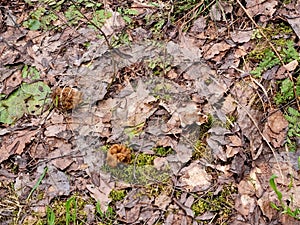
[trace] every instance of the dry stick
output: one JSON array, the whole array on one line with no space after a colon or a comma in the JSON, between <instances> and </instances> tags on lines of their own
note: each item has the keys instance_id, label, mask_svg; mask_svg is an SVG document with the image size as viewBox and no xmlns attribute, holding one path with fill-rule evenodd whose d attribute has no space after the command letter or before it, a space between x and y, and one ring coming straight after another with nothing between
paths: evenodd
<instances>
[{"instance_id":1,"label":"dry stick","mask_svg":"<svg viewBox=\"0 0 300 225\"><path fill-rule=\"evenodd\" d=\"M251 81L261 88L261 89L266 97L268 97L268 93L267 92L263 86L262 84L261 84L253 78L252 77L249 73L247 73L244 71L234 66L231 66L231 68L232 68L243 74L246 74L247 76L249 75ZM269 99L270 98L267 98L268 102L270 108L272 108L272 105Z\"/></svg>"},{"instance_id":2,"label":"dry stick","mask_svg":"<svg viewBox=\"0 0 300 225\"><path fill-rule=\"evenodd\" d=\"M240 106L247 114L254 125L257 129L259 133L263 139L267 144L268 146L271 150L274 156L276 162L279 168L280 174L282 178L284 178L279 162L274 149L271 145L267 139L263 134L259 128L256 122L255 121L255 120L246 108L246 107L242 105L236 100L233 101Z\"/></svg>"},{"instance_id":3,"label":"dry stick","mask_svg":"<svg viewBox=\"0 0 300 225\"><path fill-rule=\"evenodd\" d=\"M259 26L253 19L249 14L247 10L241 3L239 0L237 0L238 3L243 10L251 21L259 31L261 34L266 40L279 59L283 66L284 64L284 63L281 56L280 55L273 44L272 44L262 30Z\"/></svg>"},{"instance_id":4,"label":"dry stick","mask_svg":"<svg viewBox=\"0 0 300 225\"><path fill-rule=\"evenodd\" d=\"M272 43L264 33L262 30L249 14L247 10L241 3L239 0L237 0L238 3L243 10L251 21L259 31L261 34L266 40L272 49L273 50L280 61L282 65L285 65L282 58L278 52L275 47ZM296 86L294 82L293 78L290 73L288 73L289 78L292 82L293 84L293 90L296 101L296 102L298 109L299 111L300 109L300 105L298 99L298 98L296 90Z\"/></svg>"},{"instance_id":5,"label":"dry stick","mask_svg":"<svg viewBox=\"0 0 300 225\"><path fill-rule=\"evenodd\" d=\"M109 49L113 49L113 48L108 39L107 35L103 32L101 28L92 21L85 16L80 10L79 8L74 1L75 0L71 0L71 1L73 5L80 14L90 23L97 28L97 29L104 37L107 44L109 48Z\"/></svg>"}]
</instances>

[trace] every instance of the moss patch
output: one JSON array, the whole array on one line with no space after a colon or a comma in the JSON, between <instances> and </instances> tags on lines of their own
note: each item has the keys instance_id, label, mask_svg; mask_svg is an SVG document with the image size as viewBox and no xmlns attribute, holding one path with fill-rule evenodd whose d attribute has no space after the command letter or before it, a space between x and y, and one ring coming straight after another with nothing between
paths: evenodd
<instances>
[{"instance_id":1,"label":"moss patch","mask_svg":"<svg viewBox=\"0 0 300 225\"><path fill-rule=\"evenodd\" d=\"M232 185L225 185L220 192L216 195L212 192L211 191L206 193L199 198L191 207L193 211L194 211L196 216L201 215L206 212L212 212L217 215L214 219L214 221L207 221L208 222L213 222L213 224L228 224L225 222L229 219L233 212L234 207L234 203L233 194L237 192L237 189Z\"/></svg>"}]
</instances>

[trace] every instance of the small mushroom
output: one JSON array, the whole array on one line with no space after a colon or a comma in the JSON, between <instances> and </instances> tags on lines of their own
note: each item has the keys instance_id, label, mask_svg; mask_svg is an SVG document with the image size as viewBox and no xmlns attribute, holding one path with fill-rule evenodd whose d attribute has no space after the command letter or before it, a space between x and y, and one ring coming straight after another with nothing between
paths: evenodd
<instances>
[{"instance_id":1,"label":"small mushroom","mask_svg":"<svg viewBox=\"0 0 300 225\"><path fill-rule=\"evenodd\" d=\"M106 161L109 166L114 168L120 163L129 163L131 159L131 150L125 146L120 144L113 144L108 151Z\"/></svg>"},{"instance_id":2,"label":"small mushroom","mask_svg":"<svg viewBox=\"0 0 300 225\"><path fill-rule=\"evenodd\" d=\"M74 88L69 87L65 87L61 88L59 87L55 89L52 94L52 100L54 103L55 107L56 107L59 109L67 111L75 108L82 102L82 93L78 90Z\"/></svg>"}]
</instances>

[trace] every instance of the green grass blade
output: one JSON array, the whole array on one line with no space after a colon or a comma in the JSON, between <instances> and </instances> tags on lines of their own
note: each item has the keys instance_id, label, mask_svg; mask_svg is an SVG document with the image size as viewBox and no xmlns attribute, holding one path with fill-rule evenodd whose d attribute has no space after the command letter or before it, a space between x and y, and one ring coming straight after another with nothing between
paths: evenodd
<instances>
[{"instance_id":1,"label":"green grass blade","mask_svg":"<svg viewBox=\"0 0 300 225\"><path fill-rule=\"evenodd\" d=\"M39 178L37 182L34 187L33 187L31 191L26 199L27 202L33 193L38 187L45 176L48 170L48 167L45 167L43 172L41 176Z\"/></svg>"},{"instance_id":2,"label":"green grass blade","mask_svg":"<svg viewBox=\"0 0 300 225\"><path fill-rule=\"evenodd\" d=\"M271 187L276 194L280 202L281 204L282 202L282 193L279 191L275 182L275 178L279 177L278 176L274 174L273 174L270 179L269 182Z\"/></svg>"}]
</instances>

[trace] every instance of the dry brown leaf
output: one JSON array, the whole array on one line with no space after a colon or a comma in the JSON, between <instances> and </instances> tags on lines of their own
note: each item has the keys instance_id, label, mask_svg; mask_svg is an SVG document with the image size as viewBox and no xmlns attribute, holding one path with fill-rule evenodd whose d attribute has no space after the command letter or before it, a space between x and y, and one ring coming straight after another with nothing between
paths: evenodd
<instances>
[{"instance_id":1,"label":"dry brown leaf","mask_svg":"<svg viewBox=\"0 0 300 225\"><path fill-rule=\"evenodd\" d=\"M21 74L21 70L17 70L10 76L6 79L5 78L3 90L1 90L1 93L8 95L9 94L14 90L21 84L23 80Z\"/></svg>"},{"instance_id":2,"label":"dry brown leaf","mask_svg":"<svg viewBox=\"0 0 300 225\"><path fill-rule=\"evenodd\" d=\"M298 60L294 60L285 65L284 66L285 69L290 72L295 70L297 68L298 64Z\"/></svg>"},{"instance_id":3,"label":"dry brown leaf","mask_svg":"<svg viewBox=\"0 0 300 225\"><path fill-rule=\"evenodd\" d=\"M117 12L112 12L111 11L112 15L109 19L108 18L101 29L107 37L115 33L120 31L124 28L126 24L124 20L121 15Z\"/></svg>"},{"instance_id":4,"label":"dry brown leaf","mask_svg":"<svg viewBox=\"0 0 300 225\"><path fill-rule=\"evenodd\" d=\"M286 136L288 124L287 120L284 117L282 112L280 111L278 111L274 113L268 118L267 124L266 122L263 132L263 134L269 142L271 142L274 147L281 147L284 142L286 138Z\"/></svg>"},{"instance_id":5,"label":"dry brown leaf","mask_svg":"<svg viewBox=\"0 0 300 225\"><path fill-rule=\"evenodd\" d=\"M193 25L190 30L191 32L195 33L199 33L203 32L206 27L206 18L202 16L199 16L193 23Z\"/></svg>"},{"instance_id":6,"label":"dry brown leaf","mask_svg":"<svg viewBox=\"0 0 300 225\"><path fill-rule=\"evenodd\" d=\"M244 216L248 216L249 214L253 213L256 206L256 203L255 198L251 197L248 195L239 195L235 200L235 208L238 212Z\"/></svg>"},{"instance_id":7,"label":"dry brown leaf","mask_svg":"<svg viewBox=\"0 0 300 225\"><path fill-rule=\"evenodd\" d=\"M170 196L169 196L165 193L161 193L155 200L154 205L156 205L160 210L164 210L168 207L172 200Z\"/></svg>"},{"instance_id":8,"label":"dry brown leaf","mask_svg":"<svg viewBox=\"0 0 300 225\"><path fill-rule=\"evenodd\" d=\"M298 16L294 18L287 18L288 23L289 23L298 37L299 39L300 37L300 17Z\"/></svg>"},{"instance_id":9,"label":"dry brown leaf","mask_svg":"<svg viewBox=\"0 0 300 225\"><path fill-rule=\"evenodd\" d=\"M263 15L271 17L275 12L276 11L276 7L278 3L278 1L274 0L269 0L258 3L253 3L258 1L249 0L248 2L247 0L247 11L251 17L253 17L257 15ZM249 3L251 4L248 4Z\"/></svg>"},{"instance_id":10,"label":"dry brown leaf","mask_svg":"<svg viewBox=\"0 0 300 225\"><path fill-rule=\"evenodd\" d=\"M102 212L106 212L108 207L108 205L111 201L111 199L109 197L110 192L111 192L115 185L115 183L113 182L109 182L103 179L101 175L100 178L99 186L89 185L86 186L88 191L90 192L92 196L96 201L100 203L100 207Z\"/></svg>"},{"instance_id":11,"label":"dry brown leaf","mask_svg":"<svg viewBox=\"0 0 300 225\"><path fill-rule=\"evenodd\" d=\"M219 53L227 50L230 49L231 46L224 41L217 43L212 45L205 53L204 51L204 58L206 59L210 59L219 54Z\"/></svg>"},{"instance_id":12,"label":"dry brown leaf","mask_svg":"<svg viewBox=\"0 0 300 225\"><path fill-rule=\"evenodd\" d=\"M240 148L228 146L227 144L226 149L226 157L229 158L230 158L234 156L240 152Z\"/></svg>"},{"instance_id":13,"label":"dry brown leaf","mask_svg":"<svg viewBox=\"0 0 300 225\"><path fill-rule=\"evenodd\" d=\"M45 177L47 178L44 178L43 182L47 187L44 197L48 198L49 203L55 197L64 195L67 196L70 194L70 183L68 176L63 172L59 170L54 166L50 165L48 165L48 175L50 175ZM44 169L44 167L41 167L36 170L39 171L40 169L40 174Z\"/></svg>"},{"instance_id":14,"label":"dry brown leaf","mask_svg":"<svg viewBox=\"0 0 300 225\"><path fill-rule=\"evenodd\" d=\"M224 1L218 1L212 6L209 12L209 14L212 20L216 21L220 21L222 20L226 21L226 17L225 15L229 13L232 13L233 7L231 3Z\"/></svg>"},{"instance_id":15,"label":"dry brown leaf","mask_svg":"<svg viewBox=\"0 0 300 225\"><path fill-rule=\"evenodd\" d=\"M238 147L242 147L243 146L242 141L237 135L232 135L228 137L230 141L230 146Z\"/></svg>"},{"instance_id":16,"label":"dry brown leaf","mask_svg":"<svg viewBox=\"0 0 300 225\"><path fill-rule=\"evenodd\" d=\"M212 176L207 173L204 167L194 162L190 165L182 170L183 175L181 176L179 180L181 184L188 192L203 191L207 190L211 185Z\"/></svg>"},{"instance_id":17,"label":"dry brown leaf","mask_svg":"<svg viewBox=\"0 0 300 225\"><path fill-rule=\"evenodd\" d=\"M239 43L244 43L250 41L251 38L253 33L253 30L246 31L240 30L242 31L237 31L233 32L230 34L233 41Z\"/></svg>"},{"instance_id":18,"label":"dry brown leaf","mask_svg":"<svg viewBox=\"0 0 300 225\"><path fill-rule=\"evenodd\" d=\"M166 158L162 157L158 157L154 159L153 162L154 167L158 170L166 170L168 167L168 160L167 162Z\"/></svg>"},{"instance_id":19,"label":"dry brown leaf","mask_svg":"<svg viewBox=\"0 0 300 225\"><path fill-rule=\"evenodd\" d=\"M23 130L19 131L15 131L13 135L5 135L2 140L1 144L0 153L0 163L5 160L9 158L11 155L18 154L20 155L24 151L27 144L31 142L37 133L39 131L35 130L31 130L31 131L26 130Z\"/></svg>"},{"instance_id":20,"label":"dry brown leaf","mask_svg":"<svg viewBox=\"0 0 300 225\"><path fill-rule=\"evenodd\" d=\"M264 216L266 216L271 222L277 215L277 211L273 208L271 207L270 202L277 203L279 203L277 197L274 193L266 192L262 197L257 200L257 203L260 208L261 209Z\"/></svg>"}]
</instances>

